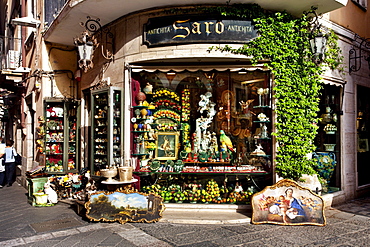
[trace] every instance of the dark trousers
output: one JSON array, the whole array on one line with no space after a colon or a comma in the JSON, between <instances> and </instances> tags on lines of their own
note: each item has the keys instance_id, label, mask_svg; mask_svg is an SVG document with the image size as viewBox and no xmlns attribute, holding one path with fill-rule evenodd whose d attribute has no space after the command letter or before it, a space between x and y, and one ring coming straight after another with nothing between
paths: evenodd
<instances>
[{"instance_id":1,"label":"dark trousers","mask_svg":"<svg viewBox=\"0 0 370 247\"><path fill-rule=\"evenodd\" d=\"M16 167L15 162L11 162L9 163L5 163L5 170L6 182L7 184L12 185L15 179L15 173Z\"/></svg>"},{"instance_id":2,"label":"dark trousers","mask_svg":"<svg viewBox=\"0 0 370 247\"><path fill-rule=\"evenodd\" d=\"M4 186L2 185L4 185L5 171L4 172L0 172L0 185Z\"/></svg>"}]
</instances>

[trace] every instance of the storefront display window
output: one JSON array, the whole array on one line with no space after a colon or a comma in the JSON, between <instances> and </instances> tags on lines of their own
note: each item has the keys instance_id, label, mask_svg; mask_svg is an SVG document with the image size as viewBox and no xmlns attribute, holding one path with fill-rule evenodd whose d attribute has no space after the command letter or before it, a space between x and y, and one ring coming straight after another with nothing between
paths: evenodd
<instances>
[{"instance_id":1,"label":"storefront display window","mask_svg":"<svg viewBox=\"0 0 370 247\"><path fill-rule=\"evenodd\" d=\"M120 166L122 163L121 157L122 155L122 139L123 135L122 131L122 120L121 116L123 100L122 95L122 88L109 87L108 88L97 90L91 92L92 120L92 149L93 151L91 155L91 171L93 175L100 175L100 170Z\"/></svg>"},{"instance_id":2,"label":"storefront display window","mask_svg":"<svg viewBox=\"0 0 370 247\"><path fill-rule=\"evenodd\" d=\"M177 72L150 72L144 71L132 73L132 144L131 148L136 167L136 173L143 175L149 173L153 176L142 178L150 181L153 177L164 174L174 176L180 175L175 180L179 179L183 181L182 187L186 185L186 180L195 180L204 185L211 179L215 179L218 184L227 181L232 187L239 186L249 187L253 184L248 184L251 175L259 177L262 183L271 183L268 178L272 170L272 119L270 75L268 71L256 70L247 71L239 69L238 71L203 71L191 72L187 71Z\"/></svg>"},{"instance_id":3,"label":"storefront display window","mask_svg":"<svg viewBox=\"0 0 370 247\"><path fill-rule=\"evenodd\" d=\"M47 100L45 103L45 155L46 159L45 163L46 167L45 171L48 173L61 173L63 174L78 171L77 153L78 147L78 140L79 136L78 131L78 126L77 115L78 107L77 103L54 100Z\"/></svg>"},{"instance_id":4,"label":"storefront display window","mask_svg":"<svg viewBox=\"0 0 370 247\"><path fill-rule=\"evenodd\" d=\"M322 179L323 191L324 193L329 192L334 192L340 189L340 128L341 104L342 101L341 94L342 87L331 85L324 85L321 94L319 106L320 107L318 127L318 131L315 140L315 144L317 148L316 152L314 152L313 157L317 163L315 169L323 180Z\"/></svg>"},{"instance_id":5,"label":"storefront display window","mask_svg":"<svg viewBox=\"0 0 370 247\"><path fill-rule=\"evenodd\" d=\"M357 118L356 122L357 136L357 166L358 182L358 186L366 185L370 183L367 175L370 171L368 164L370 157L369 142L370 134L369 130L370 118L370 104L369 102L370 88L365 87L361 86L358 86L357 91L358 96L357 101Z\"/></svg>"}]
</instances>

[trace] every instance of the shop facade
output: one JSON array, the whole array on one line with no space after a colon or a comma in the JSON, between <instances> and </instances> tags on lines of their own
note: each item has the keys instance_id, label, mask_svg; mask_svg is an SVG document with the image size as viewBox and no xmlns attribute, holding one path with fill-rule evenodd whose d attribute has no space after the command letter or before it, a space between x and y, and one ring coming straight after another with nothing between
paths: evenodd
<instances>
[{"instance_id":1,"label":"shop facade","mask_svg":"<svg viewBox=\"0 0 370 247\"><path fill-rule=\"evenodd\" d=\"M190 40L198 31L206 33L208 37L227 31L243 34L242 40L254 39L253 24L236 22L240 20L220 20L212 16L186 17L167 13L172 8L141 11L130 13L114 20L105 26L114 36L113 41L96 34L100 46L94 54L94 67L81 72L81 76L75 76L75 81L66 83L69 79L62 78L54 83L46 76L41 78L41 91L37 92L36 120L41 115L48 121L63 117L63 126L69 126L68 130L56 126L42 137L45 142L43 152L34 157L36 162L47 167L49 175L60 175L77 172L83 168L88 169L94 178L101 179L99 171L110 166L131 165L135 170L134 175L140 178L140 188L155 184L168 188L172 185L192 184L205 187L216 181L220 188L253 192L276 182L275 164L276 152L276 141L272 134L275 130L274 74L264 65L268 60L252 66L250 57L208 49L212 46L230 44L236 47L243 45L236 35L232 40L207 40L203 37ZM321 119L315 144L319 148L313 155L325 166L332 166L328 181L329 193L333 204L356 196L356 187L347 175L355 173L348 154L355 152L346 143L356 143L344 133L352 117L346 106L349 88L346 79L335 73L324 74L324 84L319 106ZM78 69L78 57L71 52L53 48L59 44L49 43L44 47L52 52L51 70L61 69L65 66ZM65 109L60 117L54 110L48 111L49 107ZM63 143L62 149L69 153L59 153L58 141ZM342 37L339 42L347 47L349 41ZM112 52L113 57L105 56L105 50ZM44 39L51 40L51 36L47 32ZM221 137L221 130L226 134L227 138Z\"/></svg>"},{"instance_id":2,"label":"shop facade","mask_svg":"<svg viewBox=\"0 0 370 247\"><path fill-rule=\"evenodd\" d=\"M238 46L256 37L257 31L251 22L230 19L220 20L220 16L179 16L166 14L166 9L161 9L131 14L115 21L106 27L114 36L114 59L108 59L100 53L94 67L82 74L80 85L81 101L78 107L81 111L81 133L86 143L81 143L81 162L96 178L100 178L102 169L126 165L132 166L143 190L149 190L153 184L161 186L158 192L164 195L170 190L181 191L192 190L191 186L205 187L215 181L218 187L216 191L244 191L241 195L227 195L224 199L220 192L211 197L202 198L203 202L233 202L234 198L245 202L251 194L276 181L275 166L276 144L273 136L275 119L273 89L274 84L272 72L262 62L253 66L249 57L209 50L211 45L229 43ZM328 179L329 192L341 190L340 141L340 104L342 100L342 83L325 85L320 106L320 115L327 114L327 118L319 123L319 134L316 140L318 149L314 156L326 166L330 164L332 169ZM177 200L192 201L180 192L180 199L165 195L165 201L173 202ZM99 41L102 47L111 49L109 42L103 38ZM65 167L72 169L70 158ZM193 197L193 201L200 201Z\"/></svg>"}]
</instances>

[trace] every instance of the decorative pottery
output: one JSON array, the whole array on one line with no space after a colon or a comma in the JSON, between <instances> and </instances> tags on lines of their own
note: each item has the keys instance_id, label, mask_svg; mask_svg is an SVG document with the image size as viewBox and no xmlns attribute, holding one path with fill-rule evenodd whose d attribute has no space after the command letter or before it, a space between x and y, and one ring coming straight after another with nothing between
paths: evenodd
<instances>
[{"instance_id":1,"label":"decorative pottery","mask_svg":"<svg viewBox=\"0 0 370 247\"><path fill-rule=\"evenodd\" d=\"M119 174L119 181L122 182L128 182L132 180L132 176L133 168L130 166L122 166L124 167L120 167L118 168Z\"/></svg>"},{"instance_id":2,"label":"decorative pottery","mask_svg":"<svg viewBox=\"0 0 370 247\"><path fill-rule=\"evenodd\" d=\"M135 112L136 118L140 118L141 111L139 110L141 109L137 109L133 112Z\"/></svg>"},{"instance_id":3,"label":"decorative pottery","mask_svg":"<svg viewBox=\"0 0 370 247\"><path fill-rule=\"evenodd\" d=\"M145 93L141 92L139 92L136 96L135 98L139 106L141 106L144 100L146 100L146 96Z\"/></svg>"},{"instance_id":4,"label":"decorative pottery","mask_svg":"<svg viewBox=\"0 0 370 247\"><path fill-rule=\"evenodd\" d=\"M106 178L107 178L106 182L113 182L116 180L112 179L117 176L118 173L117 168L114 168L110 169L101 169L100 172L101 176L105 177Z\"/></svg>"},{"instance_id":5,"label":"decorative pottery","mask_svg":"<svg viewBox=\"0 0 370 247\"><path fill-rule=\"evenodd\" d=\"M326 109L326 113L325 113L320 116L321 118L321 123L328 123L332 121L331 110L331 108L329 107L324 108Z\"/></svg>"},{"instance_id":6,"label":"decorative pottery","mask_svg":"<svg viewBox=\"0 0 370 247\"><path fill-rule=\"evenodd\" d=\"M142 119L143 117L145 119L148 113L148 112L145 108L141 110Z\"/></svg>"},{"instance_id":7,"label":"decorative pottery","mask_svg":"<svg viewBox=\"0 0 370 247\"><path fill-rule=\"evenodd\" d=\"M35 197L35 201L36 205L38 205L47 204L48 200L47 202L48 195L42 192L40 193L33 193L33 194Z\"/></svg>"},{"instance_id":8,"label":"decorative pottery","mask_svg":"<svg viewBox=\"0 0 370 247\"><path fill-rule=\"evenodd\" d=\"M337 162L336 161L336 157L334 153L330 152L316 152L314 153L313 154L313 159L316 159L316 164L315 169L322 178L325 179L326 187L328 187L329 182L332 176Z\"/></svg>"},{"instance_id":9,"label":"decorative pottery","mask_svg":"<svg viewBox=\"0 0 370 247\"><path fill-rule=\"evenodd\" d=\"M334 151L335 149L335 145L337 144L324 144L325 147L325 151Z\"/></svg>"}]
</instances>

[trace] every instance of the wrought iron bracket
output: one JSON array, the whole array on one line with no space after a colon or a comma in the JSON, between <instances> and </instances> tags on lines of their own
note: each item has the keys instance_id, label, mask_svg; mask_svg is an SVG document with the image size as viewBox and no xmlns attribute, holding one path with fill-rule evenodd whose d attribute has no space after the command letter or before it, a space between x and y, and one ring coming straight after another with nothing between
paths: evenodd
<instances>
[{"instance_id":1,"label":"wrought iron bracket","mask_svg":"<svg viewBox=\"0 0 370 247\"><path fill-rule=\"evenodd\" d=\"M89 16L87 16L87 19L85 23L81 22L80 25L86 29L88 31L94 35L98 34L100 37L101 48L103 57L108 60L113 60L114 58L114 36L112 32L111 33L110 28L106 27L102 28L99 18L95 19L93 19ZM103 43L105 43L107 47L106 47L105 51L104 48Z\"/></svg>"},{"instance_id":2,"label":"wrought iron bracket","mask_svg":"<svg viewBox=\"0 0 370 247\"><path fill-rule=\"evenodd\" d=\"M356 72L360 70L362 65L362 58L364 58L364 60L368 62L369 70L370 68L370 40L368 37L367 39L359 36L358 34L355 34L352 47L349 51L349 73L354 72ZM364 51L367 54L363 55Z\"/></svg>"}]
</instances>

